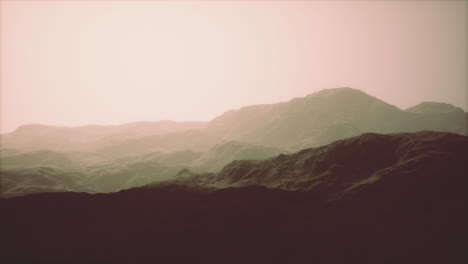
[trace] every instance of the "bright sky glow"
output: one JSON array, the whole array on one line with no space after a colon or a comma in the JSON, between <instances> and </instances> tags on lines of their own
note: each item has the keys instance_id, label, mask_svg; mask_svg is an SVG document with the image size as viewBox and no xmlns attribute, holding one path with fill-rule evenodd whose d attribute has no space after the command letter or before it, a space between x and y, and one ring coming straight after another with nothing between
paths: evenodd
<instances>
[{"instance_id":1,"label":"bright sky glow","mask_svg":"<svg viewBox=\"0 0 468 264\"><path fill-rule=\"evenodd\" d=\"M252 104L273 103L312 93L321 89L346 86L357 88L399 107L406 108L423 101L436 101L447 102L467 109L467 1L140 1L19 1L1 0L0 13L0 129L2 133L14 131L19 125L30 123L67 126L94 124L115 124L135 121L168 119L175 120L209 120L227 110Z\"/></svg>"}]
</instances>

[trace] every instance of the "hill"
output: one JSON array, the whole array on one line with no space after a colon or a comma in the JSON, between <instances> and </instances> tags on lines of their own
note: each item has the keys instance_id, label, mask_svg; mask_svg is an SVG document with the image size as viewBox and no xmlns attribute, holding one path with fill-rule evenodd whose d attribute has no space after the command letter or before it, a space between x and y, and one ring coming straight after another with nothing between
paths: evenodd
<instances>
[{"instance_id":1,"label":"hill","mask_svg":"<svg viewBox=\"0 0 468 264\"><path fill-rule=\"evenodd\" d=\"M433 180L448 173L455 175L463 174L465 168L464 164L468 164L468 138L458 134L426 131L428 132L389 134L365 134L351 138L337 141L325 146L302 150L296 153L287 155L283 154L263 161L249 160L234 161L225 166L220 172L207 175L191 174L176 180L180 183L184 181L210 187L241 187L257 185L288 190L302 190L313 191L317 194L322 193L336 197L387 181L391 181L399 177L411 177L416 173L422 182Z\"/></svg>"}]
</instances>

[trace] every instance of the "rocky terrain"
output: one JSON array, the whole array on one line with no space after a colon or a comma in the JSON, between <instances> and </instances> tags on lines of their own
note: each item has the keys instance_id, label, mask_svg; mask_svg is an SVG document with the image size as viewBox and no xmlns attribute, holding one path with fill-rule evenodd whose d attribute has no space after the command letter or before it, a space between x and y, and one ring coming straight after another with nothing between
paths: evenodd
<instances>
[{"instance_id":1,"label":"rocky terrain","mask_svg":"<svg viewBox=\"0 0 468 264\"><path fill-rule=\"evenodd\" d=\"M337 141L325 146L302 150L296 153L287 155L283 154L263 161L255 160L242 160L234 161L225 166L220 172L209 174L190 174L185 178L176 179L178 183L185 181L209 187L240 187L257 185L288 190L305 190L320 193L334 194L338 196L344 193L351 193L370 184L380 184L380 182L390 181L398 177L404 177L424 168L424 181L452 172L462 172L468 161L468 138L457 134L425 131L427 132L391 134L378 134L368 133L347 139Z\"/></svg>"}]
</instances>

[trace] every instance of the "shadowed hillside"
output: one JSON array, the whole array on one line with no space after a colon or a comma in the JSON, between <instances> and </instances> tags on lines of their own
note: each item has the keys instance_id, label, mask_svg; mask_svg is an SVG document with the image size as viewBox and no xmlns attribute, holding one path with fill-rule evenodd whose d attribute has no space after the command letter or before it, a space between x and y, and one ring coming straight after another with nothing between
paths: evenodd
<instances>
[{"instance_id":1,"label":"shadowed hillside","mask_svg":"<svg viewBox=\"0 0 468 264\"><path fill-rule=\"evenodd\" d=\"M179 179L178 182L186 181L204 186L227 187L234 187L255 185L292 190L309 190L319 193L340 195L347 192L353 192L368 185L372 185L391 180L396 177L404 177L422 169L426 178L421 181L439 177L450 171L458 172L463 171L468 161L468 138L457 134L426 131L428 132L394 134L365 134L355 137L338 141L322 147L303 150L293 154L286 155L282 154L276 157L263 161L257 161L241 160L232 162L224 167L220 172L208 176L192 174L188 177Z\"/></svg>"},{"instance_id":2,"label":"shadowed hillside","mask_svg":"<svg viewBox=\"0 0 468 264\"><path fill-rule=\"evenodd\" d=\"M0 258L1 263L243 263L463 263L467 261L465 228L467 220L464 193L466 189L466 166L468 158L467 137L449 133L421 132L422 133L385 135L367 134L314 149L307 149L291 155L281 155L265 161L235 161L218 173L198 175L185 170L179 173L179 180L166 182L109 194L59 193L45 193L0 200L1 215L0 224L2 236ZM253 186L259 184L275 188ZM226 188L220 189L221 182Z\"/></svg>"}]
</instances>

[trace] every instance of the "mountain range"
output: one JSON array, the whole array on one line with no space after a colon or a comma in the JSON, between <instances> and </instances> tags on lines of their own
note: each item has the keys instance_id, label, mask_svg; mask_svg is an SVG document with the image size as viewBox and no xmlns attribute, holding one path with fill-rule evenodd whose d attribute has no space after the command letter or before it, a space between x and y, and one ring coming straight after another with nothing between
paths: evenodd
<instances>
[{"instance_id":1,"label":"mountain range","mask_svg":"<svg viewBox=\"0 0 468 264\"><path fill-rule=\"evenodd\" d=\"M0 263L110 263L114 264L147 263L266 263L322 264L361 263L413 264L466 263L468 258L466 251L466 198L468 153L467 114L461 109L445 103L425 102L405 110L400 109L356 89L338 88L323 90L307 96L276 104L250 106L226 112L209 122L141 122L115 126L55 127L40 125L26 125L9 134L1 135L0 160L1 195L0 200Z\"/></svg>"},{"instance_id":2,"label":"mountain range","mask_svg":"<svg viewBox=\"0 0 468 264\"><path fill-rule=\"evenodd\" d=\"M348 88L336 88L323 90L307 96L276 104L247 106L237 110L228 111L209 122L175 122L171 121L139 122L115 126L57 127L39 125L24 125L12 133L0 135L0 172L2 180L2 196L8 197L49 190L54 191L64 190L98 192L113 192L143 185L157 181L172 180L182 169L188 169L191 174L198 174L222 172L234 168L230 162L238 160L237 166L247 167L255 165L256 161L239 161L244 160L262 160L282 154L294 153L306 148L315 148L342 139L368 133L387 133L412 132L428 130L467 134L467 114L461 109L445 103L424 102L405 111L356 89ZM53 171L54 179L61 182L76 181L77 174L82 181L74 185L53 184L49 180L27 181L24 175L46 176L48 171ZM78 187L84 184L86 188Z\"/></svg>"},{"instance_id":3,"label":"mountain range","mask_svg":"<svg viewBox=\"0 0 468 264\"><path fill-rule=\"evenodd\" d=\"M2 149L16 149L20 151L47 150L66 152L93 152L122 157L122 156L139 155L155 151L168 152L190 149L194 151L207 151L216 144L231 141L236 141L283 149L290 151L297 151L306 147L313 147L327 144L333 141L367 132L382 133L411 132L427 130L451 132L467 135L467 114L460 108L445 103L425 102L404 111L357 89L349 88L335 88L322 90L304 97L293 99L287 102L264 105L254 105L235 110L228 111L208 122L176 122L172 121L140 122L114 126L56 127L40 125L28 125L22 126L12 133L1 135Z\"/></svg>"}]
</instances>

